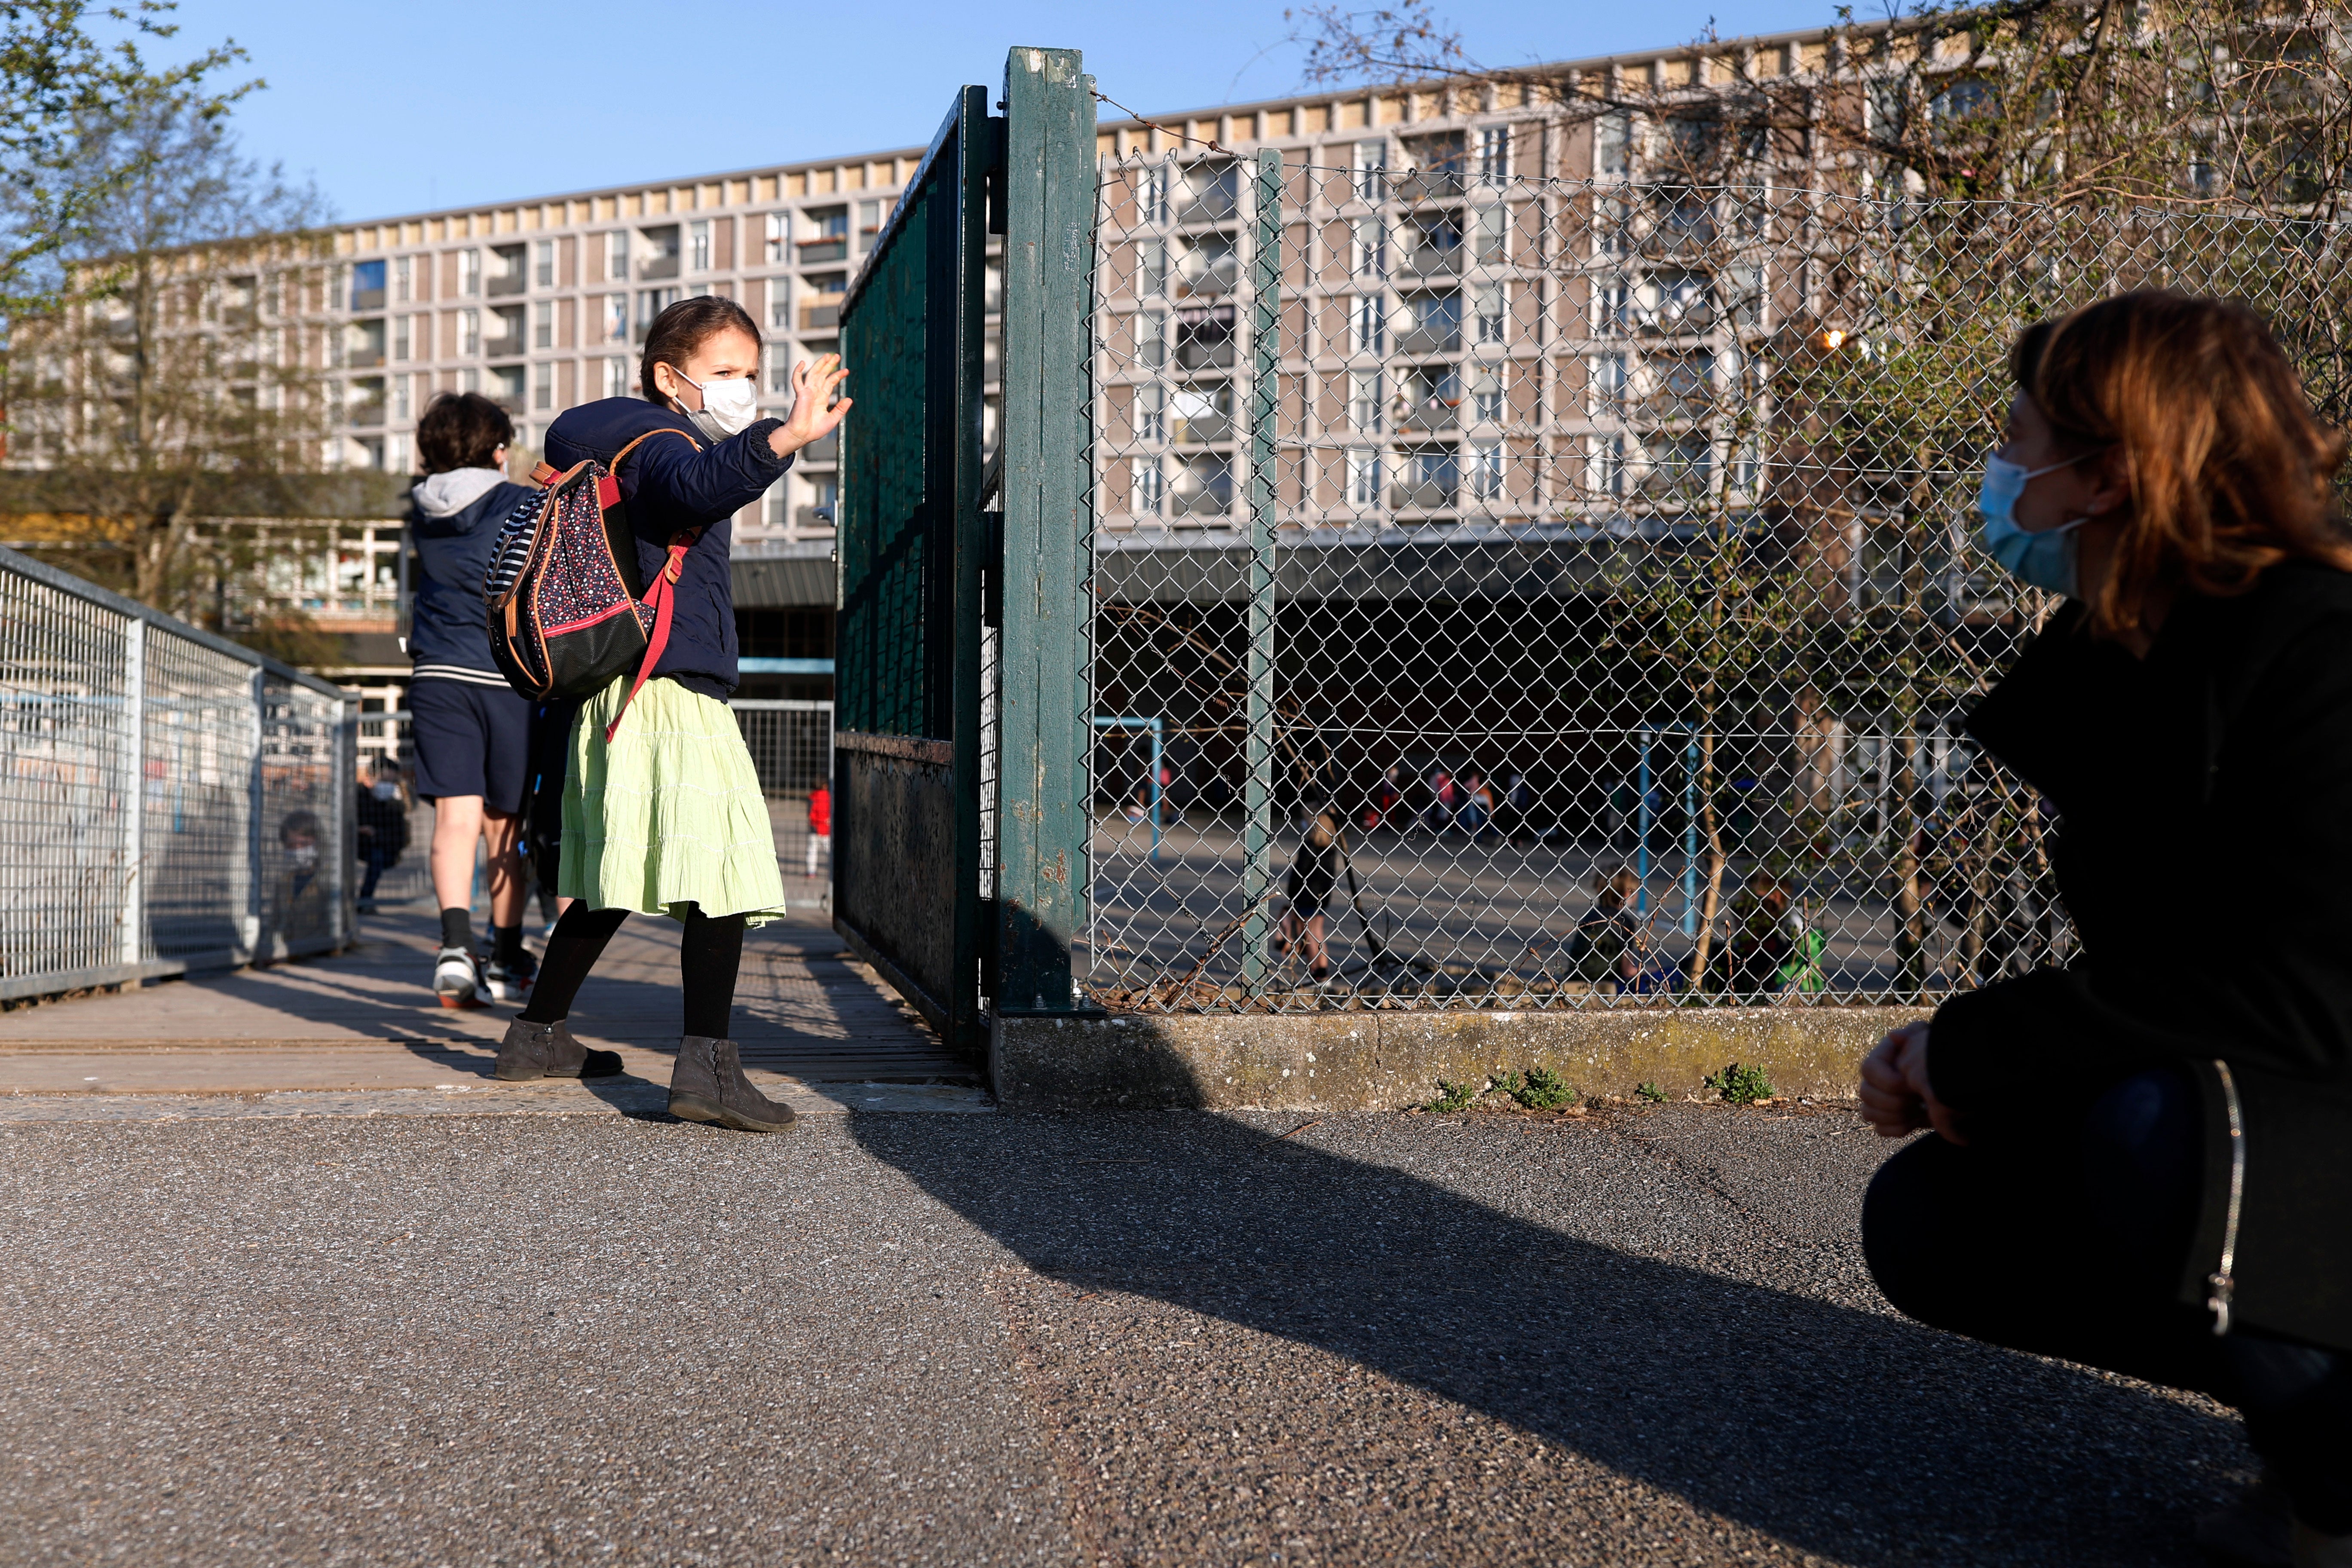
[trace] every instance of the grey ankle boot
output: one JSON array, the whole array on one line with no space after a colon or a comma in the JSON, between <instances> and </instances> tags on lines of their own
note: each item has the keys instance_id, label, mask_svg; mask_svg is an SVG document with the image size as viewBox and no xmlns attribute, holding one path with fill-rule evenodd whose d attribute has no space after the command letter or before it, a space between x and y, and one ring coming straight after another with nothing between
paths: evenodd
<instances>
[{"instance_id":1,"label":"grey ankle boot","mask_svg":"<svg viewBox=\"0 0 2352 1568\"><path fill-rule=\"evenodd\" d=\"M667 1105L671 1114L686 1120L717 1123L741 1131L768 1132L781 1131L797 1120L791 1107L769 1099L751 1085L742 1072L737 1044L731 1040L698 1037L683 1037Z\"/></svg>"},{"instance_id":2,"label":"grey ankle boot","mask_svg":"<svg viewBox=\"0 0 2352 1568\"><path fill-rule=\"evenodd\" d=\"M536 1025L519 1018L511 1022L499 1048L494 1076L504 1081L524 1081L545 1078L598 1078L617 1075L624 1069L617 1053L585 1048L572 1037L564 1021Z\"/></svg>"}]
</instances>

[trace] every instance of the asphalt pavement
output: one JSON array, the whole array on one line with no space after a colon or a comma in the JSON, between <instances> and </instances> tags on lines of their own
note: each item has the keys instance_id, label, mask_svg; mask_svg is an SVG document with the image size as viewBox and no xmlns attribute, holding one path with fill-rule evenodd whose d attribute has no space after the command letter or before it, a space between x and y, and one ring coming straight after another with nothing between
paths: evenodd
<instances>
[{"instance_id":1,"label":"asphalt pavement","mask_svg":"<svg viewBox=\"0 0 2352 1568\"><path fill-rule=\"evenodd\" d=\"M2195 1563L2188 1521L2252 1468L2235 1420L2210 1402L1956 1340L1894 1317L1867 1280L1854 1229L1861 1189L1885 1150L1847 1107L1625 1107L1588 1115L1024 1115L845 1110L770 1139L670 1121L652 1107L582 1097L515 1112L357 1096L296 1110L81 1098L11 1102L0 1136L0 1562L10 1563Z\"/></svg>"}]
</instances>

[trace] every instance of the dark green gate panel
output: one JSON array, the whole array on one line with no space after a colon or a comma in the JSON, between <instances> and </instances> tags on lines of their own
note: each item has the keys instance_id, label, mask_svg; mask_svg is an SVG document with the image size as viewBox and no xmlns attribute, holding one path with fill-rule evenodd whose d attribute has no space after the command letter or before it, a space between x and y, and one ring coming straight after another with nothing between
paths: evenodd
<instances>
[{"instance_id":1,"label":"dark green gate panel","mask_svg":"<svg viewBox=\"0 0 2352 1568\"><path fill-rule=\"evenodd\" d=\"M963 89L843 304L842 347L856 406L843 427L835 758L835 925L958 1049L983 1049L979 1016L980 425L987 181L999 144L983 88Z\"/></svg>"}]
</instances>

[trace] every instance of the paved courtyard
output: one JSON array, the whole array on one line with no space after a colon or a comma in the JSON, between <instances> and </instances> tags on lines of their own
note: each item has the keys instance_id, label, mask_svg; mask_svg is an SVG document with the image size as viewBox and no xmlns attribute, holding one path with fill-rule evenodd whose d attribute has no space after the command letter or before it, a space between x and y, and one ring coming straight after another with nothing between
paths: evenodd
<instances>
[{"instance_id":1,"label":"paved courtyard","mask_svg":"<svg viewBox=\"0 0 2352 1568\"><path fill-rule=\"evenodd\" d=\"M597 1098L572 1085L504 1101L425 1090L0 1100L0 1558L11 1563L2193 1563L2188 1521L2251 1466L2233 1420L2205 1402L1949 1339L1893 1317L1867 1281L1853 1233L1860 1189L1885 1150L1846 1106L1627 1108L1584 1116L1043 1116L996 1112L965 1088L830 1088L827 1113L772 1139L668 1121L653 1089ZM963 1114L890 1110L894 1091Z\"/></svg>"}]
</instances>

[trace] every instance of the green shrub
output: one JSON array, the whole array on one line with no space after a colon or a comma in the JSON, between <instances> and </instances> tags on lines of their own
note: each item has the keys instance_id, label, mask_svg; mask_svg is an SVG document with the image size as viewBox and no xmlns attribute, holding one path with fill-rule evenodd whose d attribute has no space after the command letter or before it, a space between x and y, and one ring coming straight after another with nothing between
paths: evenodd
<instances>
[{"instance_id":1,"label":"green shrub","mask_svg":"<svg viewBox=\"0 0 2352 1568\"><path fill-rule=\"evenodd\" d=\"M1575 1091L1564 1081L1548 1068L1539 1066L1530 1069L1524 1077L1514 1073L1506 1086L1515 1100L1526 1109L1539 1110L1558 1109L1575 1102Z\"/></svg>"},{"instance_id":2,"label":"green shrub","mask_svg":"<svg viewBox=\"0 0 2352 1568\"><path fill-rule=\"evenodd\" d=\"M1469 1083L1455 1083L1439 1079L1437 1085L1440 1091L1438 1097L1428 1103L1426 1109L1433 1111L1451 1112L1465 1110L1477 1096L1480 1090Z\"/></svg>"},{"instance_id":3,"label":"green shrub","mask_svg":"<svg viewBox=\"0 0 2352 1568\"><path fill-rule=\"evenodd\" d=\"M1637 1086L1636 1094L1642 1100L1654 1103L1664 1103L1669 1097L1655 1082L1646 1081Z\"/></svg>"},{"instance_id":4,"label":"green shrub","mask_svg":"<svg viewBox=\"0 0 2352 1568\"><path fill-rule=\"evenodd\" d=\"M1704 1081L1706 1088L1717 1093L1721 1100L1733 1104L1747 1105L1773 1097L1773 1087L1762 1068L1744 1066L1735 1061L1720 1072L1707 1077Z\"/></svg>"}]
</instances>

